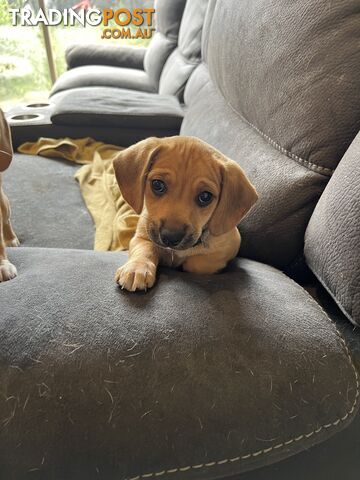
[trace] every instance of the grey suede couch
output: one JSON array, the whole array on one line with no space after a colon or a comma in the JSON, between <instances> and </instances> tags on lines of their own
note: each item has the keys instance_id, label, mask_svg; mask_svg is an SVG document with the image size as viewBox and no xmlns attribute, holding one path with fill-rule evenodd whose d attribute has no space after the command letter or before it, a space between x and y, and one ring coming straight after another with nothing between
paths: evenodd
<instances>
[{"instance_id":1,"label":"grey suede couch","mask_svg":"<svg viewBox=\"0 0 360 480\"><path fill-rule=\"evenodd\" d=\"M359 3L354 0L315 0L252 2L209 0L202 38L202 61L191 76L185 90L185 115L180 134L198 136L240 163L259 192L260 201L240 225L243 241L240 256L219 275L199 276L162 268L155 287L145 294L132 294L119 290L112 279L116 268L127 259L126 253L92 252L93 228L73 177L75 167L55 160L17 155L4 180L13 205L13 221L24 246L8 253L20 272L17 279L0 285L1 370L0 421L0 479L93 480L194 479L275 480L359 479L360 463L359 369L360 365L360 251L360 92Z\"/></svg>"}]
</instances>

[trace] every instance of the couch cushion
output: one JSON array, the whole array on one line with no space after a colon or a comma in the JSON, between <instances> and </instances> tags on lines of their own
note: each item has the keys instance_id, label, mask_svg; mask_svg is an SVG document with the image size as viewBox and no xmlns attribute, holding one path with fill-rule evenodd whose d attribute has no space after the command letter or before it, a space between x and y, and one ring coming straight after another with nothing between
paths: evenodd
<instances>
[{"instance_id":1,"label":"couch cushion","mask_svg":"<svg viewBox=\"0 0 360 480\"><path fill-rule=\"evenodd\" d=\"M310 220L305 237L305 256L311 269L320 281L333 297L344 313L354 323L360 326L360 162L360 134L358 134L341 161L320 199Z\"/></svg>"},{"instance_id":2,"label":"couch cushion","mask_svg":"<svg viewBox=\"0 0 360 480\"><path fill-rule=\"evenodd\" d=\"M175 95L182 100L183 96L183 92L187 81L193 71L200 62L201 56L201 43L202 31L208 0L189 0L186 5L182 19L179 33L178 46L170 56L165 65L160 78L159 92L162 94L168 94Z\"/></svg>"},{"instance_id":3,"label":"couch cushion","mask_svg":"<svg viewBox=\"0 0 360 480\"><path fill-rule=\"evenodd\" d=\"M242 254L284 267L302 252L305 228L320 194L344 152L360 127L360 58L358 21L360 8L358 0L336 0L330 4L325 0L309 0L305 2L270 1L265 4L259 0L248 2L228 1L225 8L223 2L211 0L205 25L203 54L205 65L190 78L188 110L181 133L198 136L212 144L241 164L257 188L261 199L242 224L244 235L250 239L243 244Z\"/></svg>"},{"instance_id":4,"label":"couch cushion","mask_svg":"<svg viewBox=\"0 0 360 480\"><path fill-rule=\"evenodd\" d=\"M171 96L121 89L96 87L98 88L86 88L69 90L55 95L52 99L55 106L50 119L56 124L120 127L142 129L150 129L157 128L171 131L180 129L183 117L183 111L177 99Z\"/></svg>"},{"instance_id":5,"label":"couch cushion","mask_svg":"<svg viewBox=\"0 0 360 480\"><path fill-rule=\"evenodd\" d=\"M22 245L34 247L45 247L81 249L92 249L94 242L94 229L92 220L83 202L78 185L74 178L74 174L78 167L66 162L39 157L16 154L11 166L4 176L3 186L10 200L12 212L12 223Z\"/></svg>"},{"instance_id":6,"label":"couch cushion","mask_svg":"<svg viewBox=\"0 0 360 480\"><path fill-rule=\"evenodd\" d=\"M66 90L77 88L94 86L113 87L130 89L148 92L155 91L150 82L148 75L144 71L137 69L124 68L111 66L91 65L86 65L69 70L61 75L56 81L51 91L51 95Z\"/></svg>"},{"instance_id":7,"label":"couch cushion","mask_svg":"<svg viewBox=\"0 0 360 480\"><path fill-rule=\"evenodd\" d=\"M147 50L144 60L144 67L149 76L152 85L157 91L159 86L159 79L165 63L171 52L177 47L178 35L186 0L155 0L155 14L156 32Z\"/></svg>"},{"instance_id":8,"label":"couch cushion","mask_svg":"<svg viewBox=\"0 0 360 480\"><path fill-rule=\"evenodd\" d=\"M356 411L359 391L358 378L347 348L327 316L305 291L275 269L247 260L238 261L226 272L211 276L199 276L163 269L155 287L146 294L130 294L119 289L113 282L114 270L127 259L126 254L21 248L9 250L10 258L18 267L19 278L0 285L1 314L0 414L3 427L0 433L1 473L4 478L24 478L30 470L53 480L86 478L95 479L100 471L104 478L163 478L185 479L217 478L257 467L291 455L329 437L351 421Z\"/></svg>"}]
</instances>

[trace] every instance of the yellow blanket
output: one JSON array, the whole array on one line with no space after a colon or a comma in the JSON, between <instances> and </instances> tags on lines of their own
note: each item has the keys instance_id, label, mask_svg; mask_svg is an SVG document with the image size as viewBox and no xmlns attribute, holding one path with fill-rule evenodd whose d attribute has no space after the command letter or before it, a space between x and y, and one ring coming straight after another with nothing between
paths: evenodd
<instances>
[{"instance_id":1,"label":"yellow blanket","mask_svg":"<svg viewBox=\"0 0 360 480\"><path fill-rule=\"evenodd\" d=\"M81 192L87 207L91 214L94 221L96 230L95 235L94 249L102 251L128 250L130 240L135 232L138 220L138 216L125 201L122 196L115 178L112 162L116 155L122 148L117 146L104 144L89 138L78 139L74 140L69 138L59 139L40 138L36 143L28 142L23 144L18 148L19 152L28 154L65 159L83 166L76 172L75 177L79 183Z\"/></svg>"}]
</instances>

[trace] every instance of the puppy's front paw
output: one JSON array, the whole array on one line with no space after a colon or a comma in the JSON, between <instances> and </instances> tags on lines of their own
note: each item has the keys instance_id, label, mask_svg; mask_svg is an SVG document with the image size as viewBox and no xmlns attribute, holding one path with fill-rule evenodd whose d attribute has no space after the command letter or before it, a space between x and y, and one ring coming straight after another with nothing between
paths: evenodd
<instances>
[{"instance_id":1,"label":"puppy's front paw","mask_svg":"<svg viewBox=\"0 0 360 480\"><path fill-rule=\"evenodd\" d=\"M2 282L10 280L16 277L17 276L17 272L16 267L7 260L1 260L0 263L0 282Z\"/></svg>"},{"instance_id":2,"label":"puppy's front paw","mask_svg":"<svg viewBox=\"0 0 360 480\"><path fill-rule=\"evenodd\" d=\"M6 241L6 246L9 247L18 247L20 246L20 242L17 237L14 238L8 241Z\"/></svg>"},{"instance_id":3,"label":"puppy's front paw","mask_svg":"<svg viewBox=\"0 0 360 480\"><path fill-rule=\"evenodd\" d=\"M153 286L155 282L156 276L156 268L154 264L149 262L129 261L124 265L117 270L115 277L116 282L122 287L120 288L133 292L137 290L141 290L145 291Z\"/></svg>"}]
</instances>

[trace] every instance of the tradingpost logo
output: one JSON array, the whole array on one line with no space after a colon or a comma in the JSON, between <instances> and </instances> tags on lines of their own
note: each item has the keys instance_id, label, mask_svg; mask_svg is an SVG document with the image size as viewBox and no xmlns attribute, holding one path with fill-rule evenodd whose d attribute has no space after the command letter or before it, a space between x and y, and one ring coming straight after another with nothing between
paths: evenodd
<instances>
[{"instance_id":1,"label":"tradingpost logo","mask_svg":"<svg viewBox=\"0 0 360 480\"><path fill-rule=\"evenodd\" d=\"M65 26L103 26L101 39L150 39L155 31L153 27L153 17L156 9L151 8L135 8L132 10L124 8L114 9L106 8L101 10L96 8L90 8L88 0L83 0L78 4L71 8L62 10L50 8L45 11L41 8L34 12L28 5L24 8L12 8L8 10L11 16L11 22L13 26L36 26L42 24L48 26L57 26L61 24Z\"/></svg>"}]
</instances>

